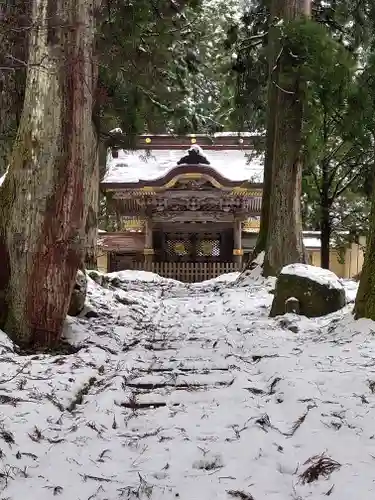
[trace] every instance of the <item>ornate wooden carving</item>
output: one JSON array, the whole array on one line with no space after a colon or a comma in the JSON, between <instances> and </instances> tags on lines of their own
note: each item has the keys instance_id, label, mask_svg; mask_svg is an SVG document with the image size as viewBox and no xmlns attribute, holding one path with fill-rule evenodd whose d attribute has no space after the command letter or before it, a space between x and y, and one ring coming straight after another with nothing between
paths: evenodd
<instances>
[{"instance_id":1,"label":"ornate wooden carving","mask_svg":"<svg viewBox=\"0 0 375 500\"><path fill-rule=\"evenodd\" d=\"M234 213L212 212L190 211L182 210L178 212L169 212L157 214L156 213L153 217L154 222L196 222L234 222Z\"/></svg>"},{"instance_id":2,"label":"ornate wooden carving","mask_svg":"<svg viewBox=\"0 0 375 500\"><path fill-rule=\"evenodd\" d=\"M156 215L162 215L166 217L185 212L190 212L195 213L199 212L206 213L212 212L209 220L220 220L220 216L214 214L229 214L236 213L249 216L260 214L261 202L261 197L257 197L247 196L241 193L236 193L229 191L221 191L211 186L206 192L205 190L209 181L193 179L187 179L185 180L179 180L179 184L164 193L143 193L142 197L139 194L135 196L128 192L117 193L124 199L115 200L119 210L122 215L132 216L136 215L141 218L147 216L152 218ZM192 182L199 183L203 190L193 189ZM178 189L183 186L187 189Z\"/></svg>"},{"instance_id":3,"label":"ornate wooden carving","mask_svg":"<svg viewBox=\"0 0 375 500\"><path fill-rule=\"evenodd\" d=\"M174 191L177 190L182 190L187 191L185 190L200 191L218 191L218 188L212 185L212 183L205 179L180 179L170 190ZM216 195L220 196L220 190Z\"/></svg>"}]
</instances>

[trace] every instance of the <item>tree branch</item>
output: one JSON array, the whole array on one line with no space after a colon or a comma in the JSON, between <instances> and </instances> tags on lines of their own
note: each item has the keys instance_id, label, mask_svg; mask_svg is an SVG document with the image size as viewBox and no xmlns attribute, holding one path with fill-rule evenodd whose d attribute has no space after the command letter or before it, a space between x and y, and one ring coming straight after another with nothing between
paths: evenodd
<instances>
[{"instance_id":1,"label":"tree branch","mask_svg":"<svg viewBox=\"0 0 375 500\"><path fill-rule=\"evenodd\" d=\"M331 198L333 202L337 197L338 197L346 190L362 175L362 171L365 166L366 165L362 165L362 166L356 174L355 174L340 188L341 183L345 180L346 176L342 177L340 181L338 182L334 191Z\"/></svg>"},{"instance_id":2,"label":"tree branch","mask_svg":"<svg viewBox=\"0 0 375 500\"><path fill-rule=\"evenodd\" d=\"M322 191L318 177L313 167L305 167L307 168L307 172L311 174L313 178L315 185L320 196L322 195Z\"/></svg>"}]
</instances>

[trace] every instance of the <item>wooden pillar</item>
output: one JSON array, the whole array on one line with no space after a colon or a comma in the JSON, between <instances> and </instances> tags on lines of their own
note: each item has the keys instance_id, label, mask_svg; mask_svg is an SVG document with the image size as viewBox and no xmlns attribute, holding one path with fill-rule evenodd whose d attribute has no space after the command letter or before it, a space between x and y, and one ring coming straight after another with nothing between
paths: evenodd
<instances>
[{"instance_id":1,"label":"wooden pillar","mask_svg":"<svg viewBox=\"0 0 375 500\"><path fill-rule=\"evenodd\" d=\"M151 263L153 262L154 251L153 244L153 227L152 220L151 218L147 218L145 222L145 243L144 252L146 268L151 267Z\"/></svg>"},{"instance_id":2,"label":"wooden pillar","mask_svg":"<svg viewBox=\"0 0 375 500\"><path fill-rule=\"evenodd\" d=\"M233 262L237 264L240 267L242 264L243 249L242 248L242 225L241 220L237 219L234 223L233 238Z\"/></svg>"}]
</instances>

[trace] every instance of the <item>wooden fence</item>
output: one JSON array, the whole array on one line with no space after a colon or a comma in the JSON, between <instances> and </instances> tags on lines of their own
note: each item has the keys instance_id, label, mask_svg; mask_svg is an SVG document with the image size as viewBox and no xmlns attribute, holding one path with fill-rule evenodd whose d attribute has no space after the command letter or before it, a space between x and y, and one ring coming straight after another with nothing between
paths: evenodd
<instances>
[{"instance_id":1,"label":"wooden fence","mask_svg":"<svg viewBox=\"0 0 375 500\"><path fill-rule=\"evenodd\" d=\"M132 262L132 270L142 270L152 272L166 278L169 278L188 283L199 282L215 278L226 273L237 272L240 270L238 264L231 262L148 262Z\"/></svg>"}]
</instances>

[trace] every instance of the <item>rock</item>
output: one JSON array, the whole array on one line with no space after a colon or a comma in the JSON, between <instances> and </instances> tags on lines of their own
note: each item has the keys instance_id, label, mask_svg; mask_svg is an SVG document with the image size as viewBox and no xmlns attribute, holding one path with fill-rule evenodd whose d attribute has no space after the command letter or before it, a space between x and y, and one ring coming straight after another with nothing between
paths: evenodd
<instances>
[{"instance_id":1,"label":"rock","mask_svg":"<svg viewBox=\"0 0 375 500\"><path fill-rule=\"evenodd\" d=\"M121 281L118 277L114 277L109 281L112 286L116 288L119 288L121 285Z\"/></svg>"},{"instance_id":2,"label":"rock","mask_svg":"<svg viewBox=\"0 0 375 500\"><path fill-rule=\"evenodd\" d=\"M281 328L289 330L293 332L293 333L297 333L299 332L299 328L297 324L295 324L294 320L291 319L283 316L279 321L279 325Z\"/></svg>"},{"instance_id":3,"label":"rock","mask_svg":"<svg viewBox=\"0 0 375 500\"><path fill-rule=\"evenodd\" d=\"M69 308L68 313L71 316L76 316L80 314L84 308L87 290L87 279L86 275L83 271L79 270L77 273L76 282L72 294Z\"/></svg>"},{"instance_id":4,"label":"rock","mask_svg":"<svg viewBox=\"0 0 375 500\"><path fill-rule=\"evenodd\" d=\"M111 279L105 274L103 274L95 270L92 270L87 273L89 277L99 285L103 287L104 288L108 288ZM117 278L112 278L115 279L119 279Z\"/></svg>"},{"instance_id":5,"label":"rock","mask_svg":"<svg viewBox=\"0 0 375 500\"><path fill-rule=\"evenodd\" d=\"M85 315L85 319L86 317L87 319L99 317L99 313L97 311L91 310L92 311L88 311Z\"/></svg>"},{"instance_id":6,"label":"rock","mask_svg":"<svg viewBox=\"0 0 375 500\"><path fill-rule=\"evenodd\" d=\"M300 306L299 301L298 299L294 297L289 297L285 302L285 313L299 314L300 312Z\"/></svg>"},{"instance_id":7,"label":"rock","mask_svg":"<svg viewBox=\"0 0 375 500\"><path fill-rule=\"evenodd\" d=\"M102 275L101 278L102 276L102 281L101 286L104 288L109 288L110 278L106 275Z\"/></svg>"},{"instance_id":8,"label":"rock","mask_svg":"<svg viewBox=\"0 0 375 500\"><path fill-rule=\"evenodd\" d=\"M289 303L288 299L293 298L292 305L298 301L299 307L299 314L312 318L326 315L341 309L346 305L346 297L345 290L338 278L333 272L318 267L302 264L292 264L283 268L277 279L274 297L271 309L270 316L273 317L284 314Z\"/></svg>"},{"instance_id":9,"label":"rock","mask_svg":"<svg viewBox=\"0 0 375 500\"><path fill-rule=\"evenodd\" d=\"M138 301L133 298L124 292L121 293L116 293L114 296L117 301L124 305L133 305L138 304Z\"/></svg>"},{"instance_id":10,"label":"rock","mask_svg":"<svg viewBox=\"0 0 375 500\"><path fill-rule=\"evenodd\" d=\"M102 275L98 272L94 270L88 272L89 277L99 285L102 286L103 282L103 275Z\"/></svg>"}]
</instances>

